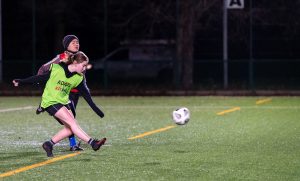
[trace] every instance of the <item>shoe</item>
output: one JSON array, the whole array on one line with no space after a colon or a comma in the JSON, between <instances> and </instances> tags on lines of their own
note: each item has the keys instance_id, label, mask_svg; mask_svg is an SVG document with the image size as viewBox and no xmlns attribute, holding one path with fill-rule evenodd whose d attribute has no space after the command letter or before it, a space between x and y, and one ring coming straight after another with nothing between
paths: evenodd
<instances>
[{"instance_id":1,"label":"shoe","mask_svg":"<svg viewBox=\"0 0 300 181\"><path fill-rule=\"evenodd\" d=\"M36 113L37 115L43 112L44 112L44 110L41 106L40 104L39 106L36 110Z\"/></svg>"},{"instance_id":2,"label":"shoe","mask_svg":"<svg viewBox=\"0 0 300 181\"><path fill-rule=\"evenodd\" d=\"M95 139L93 144L92 145L93 150L95 151L99 150L101 146L105 144L106 140L106 138L102 138L101 140L97 140Z\"/></svg>"},{"instance_id":3,"label":"shoe","mask_svg":"<svg viewBox=\"0 0 300 181\"><path fill-rule=\"evenodd\" d=\"M76 145L71 147L70 146L70 151L83 151L84 149Z\"/></svg>"},{"instance_id":4,"label":"shoe","mask_svg":"<svg viewBox=\"0 0 300 181\"><path fill-rule=\"evenodd\" d=\"M48 157L53 157L53 153L52 152L53 148L52 144L48 141L44 142L42 146L43 148L46 152Z\"/></svg>"},{"instance_id":5,"label":"shoe","mask_svg":"<svg viewBox=\"0 0 300 181\"><path fill-rule=\"evenodd\" d=\"M83 151L84 149L80 147L81 142L80 141L77 145L70 147L70 151Z\"/></svg>"}]
</instances>

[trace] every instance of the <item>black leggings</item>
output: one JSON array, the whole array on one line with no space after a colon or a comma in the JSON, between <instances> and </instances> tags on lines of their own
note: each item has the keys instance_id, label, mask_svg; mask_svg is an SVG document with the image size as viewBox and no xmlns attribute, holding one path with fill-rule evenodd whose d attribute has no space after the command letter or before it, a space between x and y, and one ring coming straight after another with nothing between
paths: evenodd
<instances>
[{"instance_id":1,"label":"black leggings","mask_svg":"<svg viewBox=\"0 0 300 181\"><path fill-rule=\"evenodd\" d=\"M75 111L76 109L80 94L78 93L76 93L70 92L69 96L69 100L70 100L69 106L74 116L75 118L76 116L76 111Z\"/></svg>"}]
</instances>

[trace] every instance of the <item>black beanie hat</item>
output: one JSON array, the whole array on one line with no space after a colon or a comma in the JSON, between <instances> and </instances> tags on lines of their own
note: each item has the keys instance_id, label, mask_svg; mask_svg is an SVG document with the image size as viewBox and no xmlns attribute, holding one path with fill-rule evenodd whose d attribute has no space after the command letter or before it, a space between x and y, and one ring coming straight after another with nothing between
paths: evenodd
<instances>
[{"instance_id":1,"label":"black beanie hat","mask_svg":"<svg viewBox=\"0 0 300 181\"><path fill-rule=\"evenodd\" d=\"M65 50L67 50L67 49L69 45L72 40L77 39L79 41L78 37L77 37L74 35L66 35L63 39L62 43Z\"/></svg>"}]
</instances>

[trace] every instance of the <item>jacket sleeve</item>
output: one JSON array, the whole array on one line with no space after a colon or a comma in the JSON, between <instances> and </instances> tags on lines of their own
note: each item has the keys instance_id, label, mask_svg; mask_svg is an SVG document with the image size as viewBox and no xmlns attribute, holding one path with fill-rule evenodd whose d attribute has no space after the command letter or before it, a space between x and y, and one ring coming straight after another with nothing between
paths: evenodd
<instances>
[{"instance_id":1,"label":"jacket sleeve","mask_svg":"<svg viewBox=\"0 0 300 181\"><path fill-rule=\"evenodd\" d=\"M37 75L42 75L47 73L48 72L49 72L51 64L58 64L60 61L59 55L58 55L50 61L42 65L39 69Z\"/></svg>"},{"instance_id":2,"label":"jacket sleeve","mask_svg":"<svg viewBox=\"0 0 300 181\"><path fill-rule=\"evenodd\" d=\"M102 118L104 117L104 113L101 111L93 101L91 97L90 91L89 90L86 84L86 79L84 78L82 82L76 87L82 96L93 110L98 116Z\"/></svg>"}]
</instances>

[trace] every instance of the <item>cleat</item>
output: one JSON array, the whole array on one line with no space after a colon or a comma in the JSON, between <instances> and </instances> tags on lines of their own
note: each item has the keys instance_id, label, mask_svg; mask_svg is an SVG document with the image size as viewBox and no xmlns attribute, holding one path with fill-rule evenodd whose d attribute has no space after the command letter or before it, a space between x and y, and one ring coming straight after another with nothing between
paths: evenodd
<instances>
[{"instance_id":1,"label":"cleat","mask_svg":"<svg viewBox=\"0 0 300 181\"><path fill-rule=\"evenodd\" d=\"M98 140L95 139L93 144L92 147L94 151L95 151L99 150L101 146L105 144L106 140L106 138L102 138L104 139Z\"/></svg>"},{"instance_id":2,"label":"cleat","mask_svg":"<svg viewBox=\"0 0 300 181\"><path fill-rule=\"evenodd\" d=\"M53 153L52 152L53 148L52 144L48 141L44 142L42 146L43 148L46 152L48 157L53 157Z\"/></svg>"},{"instance_id":3,"label":"cleat","mask_svg":"<svg viewBox=\"0 0 300 181\"><path fill-rule=\"evenodd\" d=\"M77 146L74 146L70 147L70 151L83 151L84 149L76 145Z\"/></svg>"},{"instance_id":4,"label":"cleat","mask_svg":"<svg viewBox=\"0 0 300 181\"><path fill-rule=\"evenodd\" d=\"M44 110L41 106L40 104L39 106L36 110L36 113L37 115L43 112L44 112Z\"/></svg>"},{"instance_id":5,"label":"cleat","mask_svg":"<svg viewBox=\"0 0 300 181\"><path fill-rule=\"evenodd\" d=\"M83 151L84 149L80 147L81 142L80 141L77 145L70 147L70 151Z\"/></svg>"}]
</instances>

